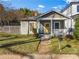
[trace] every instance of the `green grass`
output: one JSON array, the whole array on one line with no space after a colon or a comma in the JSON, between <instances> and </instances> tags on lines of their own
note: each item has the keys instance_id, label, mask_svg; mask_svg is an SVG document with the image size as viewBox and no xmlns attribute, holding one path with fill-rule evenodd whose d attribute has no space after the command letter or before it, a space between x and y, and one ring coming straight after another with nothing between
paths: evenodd
<instances>
[{"instance_id":1,"label":"green grass","mask_svg":"<svg viewBox=\"0 0 79 59\"><path fill-rule=\"evenodd\" d=\"M0 54L14 54L12 53L16 54L16 52L19 53L27 54L28 53L36 53L37 51L37 49L39 42L33 42L29 43L23 44L11 46L6 48L4 47L5 48L0 48Z\"/></svg>"},{"instance_id":2,"label":"green grass","mask_svg":"<svg viewBox=\"0 0 79 59\"><path fill-rule=\"evenodd\" d=\"M12 53L17 54L22 54L33 53L37 53L37 50L39 42L38 38L35 37L31 35L12 35L8 34L9 35L1 34L0 33L0 37L12 37L11 39L5 39L1 40L0 38L0 45L14 44L16 45L8 46L0 48L0 54L14 54ZM20 43L17 42L24 42L26 43ZM36 42L31 42L34 41ZM18 43L19 44L15 44L17 43ZM14 39L13 37L14 36ZM30 43L27 43L28 42Z\"/></svg>"},{"instance_id":3,"label":"green grass","mask_svg":"<svg viewBox=\"0 0 79 59\"><path fill-rule=\"evenodd\" d=\"M0 41L0 44L6 44L11 43L15 42L13 43L18 42L22 42L22 41L26 42L30 42L30 43L18 44L14 44L16 45L9 46L2 48L0 48L0 54L14 54L12 53L17 54L15 53L19 54L23 54L34 53L38 53L37 49L38 47L39 41L33 42L31 42L29 41L39 40L34 37L29 37L27 38L19 38L6 40ZM58 47L58 42L57 38L53 38L55 39L51 39L51 44L48 45L50 49L49 53L56 54L60 54L58 53L63 54L79 54L79 41L77 40L73 40L69 41L65 40L61 41L61 53ZM72 47L67 47L66 45L70 45Z\"/></svg>"},{"instance_id":4,"label":"green grass","mask_svg":"<svg viewBox=\"0 0 79 59\"><path fill-rule=\"evenodd\" d=\"M38 53L37 49L39 44L39 39L35 37L33 35L20 35L19 33L18 35L6 34L5 33L0 33L0 38L2 37L6 37L6 38L11 37L9 39L0 39L0 45L15 44L15 45L11 45L11 46L5 46L1 48L0 46L0 54L13 54L14 53L14 54L21 54L24 55L24 54L30 54L30 53ZM58 47L58 41L57 38L53 38L53 39L51 39L51 43L48 45L50 49L49 53L52 53L52 54L59 54L60 53L60 54L79 54L79 41L75 39L73 40L68 41L68 40L63 40L63 41L61 41L61 53ZM20 42L25 42L25 43L20 43ZM68 44L70 47L68 47ZM34 43L33 41L35 41ZM28 41L29 43L27 43ZM19 43L18 42L19 42ZM18 43L18 44L17 44Z\"/></svg>"},{"instance_id":5,"label":"green grass","mask_svg":"<svg viewBox=\"0 0 79 59\"><path fill-rule=\"evenodd\" d=\"M37 47L39 42L31 42L33 43L28 43L19 45L11 46L7 48L0 48L0 54L14 54L12 53L16 54L16 53L20 54L24 53L22 54L33 53L37 53Z\"/></svg>"},{"instance_id":6,"label":"green grass","mask_svg":"<svg viewBox=\"0 0 79 59\"><path fill-rule=\"evenodd\" d=\"M55 38L56 39L52 39L51 42L51 48L50 49L52 53L59 54L57 53L64 54L79 54L79 41L74 39L75 40L71 40L69 41L65 40L61 41L61 53L60 51L58 47L59 47L58 42L59 41ZM66 46L69 45L71 47Z\"/></svg>"},{"instance_id":7,"label":"green grass","mask_svg":"<svg viewBox=\"0 0 79 59\"><path fill-rule=\"evenodd\" d=\"M27 41L31 41L38 40L34 37L28 37L26 38L20 38L8 39L9 40L5 39L4 41L4 39L0 41L0 44L4 44L16 42Z\"/></svg>"}]
</instances>

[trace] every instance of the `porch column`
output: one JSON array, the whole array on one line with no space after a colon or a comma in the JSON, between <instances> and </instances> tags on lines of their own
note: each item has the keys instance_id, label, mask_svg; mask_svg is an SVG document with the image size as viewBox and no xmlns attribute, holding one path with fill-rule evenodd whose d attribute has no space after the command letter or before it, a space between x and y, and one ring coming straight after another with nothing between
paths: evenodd
<instances>
[{"instance_id":1,"label":"porch column","mask_svg":"<svg viewBox=\"0 0 79 59\"><path fill-rule=\"evenodd\" d=\"M37 21L37 33L39 33L39 31L40 25L39 27L40 23L38 19Z\"/></svg>"},{"instance_id":2,"label":"porch column","mask_svg":"<svg viewBox=\"0 0 79 59\"><path fill-rule=\"evenodd\" d=\"M53 25L52 27L53 22L51 18L51 37L53 34Z\"/></svg>"}]
</instances>

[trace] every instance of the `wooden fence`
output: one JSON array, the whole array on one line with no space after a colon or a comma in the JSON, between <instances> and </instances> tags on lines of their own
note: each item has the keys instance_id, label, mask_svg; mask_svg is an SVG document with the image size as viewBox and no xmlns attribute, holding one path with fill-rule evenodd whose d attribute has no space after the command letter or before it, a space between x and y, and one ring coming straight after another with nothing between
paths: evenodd
<instances>
[{"instance_id":1,"label":"wooden fence","mask_svg":"<svg viewBox=\"0 0 79 59\"><path fill-rule=\"evenodd\" d=\"M13 34L20 34L20 26L0 26L0 32L3 32Z\"/></svg>"}]
</instances>

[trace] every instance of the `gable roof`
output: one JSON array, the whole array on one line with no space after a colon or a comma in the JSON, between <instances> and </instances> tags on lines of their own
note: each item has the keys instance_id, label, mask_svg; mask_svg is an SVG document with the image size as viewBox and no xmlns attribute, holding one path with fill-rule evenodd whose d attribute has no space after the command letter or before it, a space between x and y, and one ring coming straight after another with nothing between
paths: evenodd
<instances>
[{"instance_id":1,"label":"gable roof","mask_svg":"<svg viewBox=\"0 0 79 59\"><path fill-rule=\"evenodd\" d=\"M66 7L61 10L61 14L63 12L73 4L79 4L79 2L71 2L71 3L66 6Z\"/></svg>"},{"instance_id":2,"label":"gable roof","mask_svg":"<svg viewBox=\"0 0 79 59\"><path fill-rule=\"evenodd\" d=\"M48 12L38 16L36 17L38 18L42 17L50 13L53 13L51 14L56 13L66 18L70 18L57 11L54 11L52 10Z\"/></svg>"}]
</instances>

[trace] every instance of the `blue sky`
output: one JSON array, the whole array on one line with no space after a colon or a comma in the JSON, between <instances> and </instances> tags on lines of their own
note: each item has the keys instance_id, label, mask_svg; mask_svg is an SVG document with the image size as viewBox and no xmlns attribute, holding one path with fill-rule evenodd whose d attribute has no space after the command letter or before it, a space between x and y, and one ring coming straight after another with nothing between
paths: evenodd
<instances>
[{"instance_id":1,"label":"blue sky","mask_svg":"<svg viewBox=\"0 0 79 59\"><path fill-rule=\"evenodd\" d=\"M70 1L71 3L71 0L3 0L1 1L7 2L11 5L9 6L17 9L20 8L27 8L33 10L38 10L38 11L43 13L44 12L54 9L55 10L59 10L66 6Z\"/></svg>"}]
</instances>

